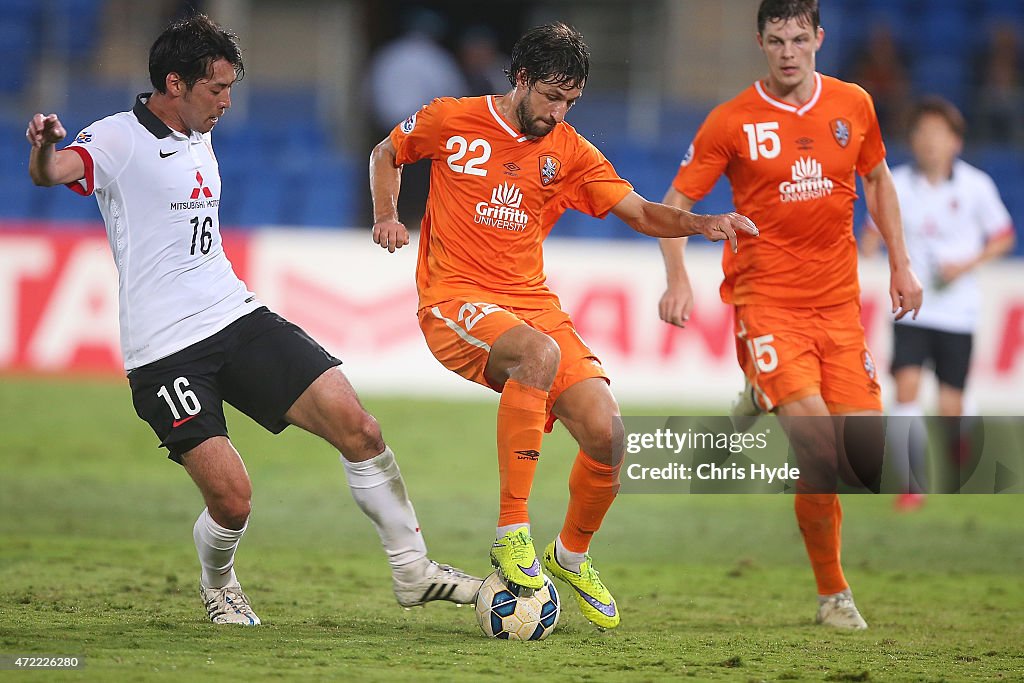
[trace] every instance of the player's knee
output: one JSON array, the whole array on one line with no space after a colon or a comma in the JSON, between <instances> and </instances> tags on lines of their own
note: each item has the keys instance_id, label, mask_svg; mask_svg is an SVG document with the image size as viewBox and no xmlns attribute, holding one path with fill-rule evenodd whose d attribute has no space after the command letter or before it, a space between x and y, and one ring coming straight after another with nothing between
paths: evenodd
<instances>
[{"instance_id":1,"label":"player's knee","mask_svg":"<svg viewBox=\"0 0 1024 683\"><path fill-rule=\"evenodd\" d=\"M581 436L580 445L583 451L595 461L608 465L619 465L622 461L623 449L621 423L618 418L606 419L595 417L588 420L585 431Z\"/></svg>"},{"instance_id":2,"label":"player's knee","mask_svg":"<svg viewBox=\"0 0 1024 683\"><path fill-rule=\"evenodd\" d=\"M549 385L554 381L560 361L561 351L554 339L544 334L536 334L524 350L520 366L524 374L535 383L544 383Z\"/></svg>"},{"instance_id":3,"label":"player's knee","mask_svg":"<svg viewBox=\"0 0 1024 683\"><path fill-rule=\"evenodd\" d=\"M207 501L211 516L220 525L226 528L236 530L244 527L251 513L251 496L240 494L222 496L214 501Z\"/></svg>"},{"instance_id":4,"label":"player's knee","mask_svg":"<svg viewBox=\"0 0 1024 683\"><path fill-rule=\"evenodd\" d=\"M364 410L346 425L345 434L339 449L348 460L357 461L373 457L383 452L385 446L380 427L376 419Z\"/></svg>"}]
</instances>

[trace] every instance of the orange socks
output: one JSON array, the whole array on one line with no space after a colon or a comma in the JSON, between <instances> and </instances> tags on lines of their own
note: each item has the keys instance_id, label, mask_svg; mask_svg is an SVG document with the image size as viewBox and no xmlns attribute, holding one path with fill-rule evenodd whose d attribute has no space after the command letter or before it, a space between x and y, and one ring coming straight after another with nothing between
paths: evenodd
<instances>
[{"instance_id":1,"label":"orange socks","mask_svg":"<svg viewBox=\"0 0 1024 683\"><path fill-rule=\"evenodd\" d=\"M497 417L497 442L500 488L498 527L529 523L527 504L539 456L547 414L546 405L548 392L510 380L505 383L500 398Z\"/></svg>"},{"instance_id":2,"label":"orange socks","mask_svg":"<svg viewBox=\"0 0 1024 683\"><path fill-rule=\"evenodd\" d=\"M584 553L588 550L593 535L599 528L619 489L619 466L607 465L594 460L580 449L569 477L570 499L564 524L560 534L560 538L565 548L571 552Z\"/></svg>"},{"instance_id":3,"label":"orange socks","mask_svg":"<svg viewBox=\"0 0 1024 683\"><path fill-rule=\"evenodd\" d=\"M797 494L795 496L795 512L815 577L819 595L828 595L841 592L849 588L842 571L840 560L842 511L837 494Z\"/></svg>"}]
</instances>

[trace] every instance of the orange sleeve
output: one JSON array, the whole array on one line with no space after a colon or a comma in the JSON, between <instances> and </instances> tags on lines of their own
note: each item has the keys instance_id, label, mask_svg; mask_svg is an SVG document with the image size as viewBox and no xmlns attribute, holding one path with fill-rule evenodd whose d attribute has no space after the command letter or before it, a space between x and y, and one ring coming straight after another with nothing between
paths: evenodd
<instances>
[{"instance_id":1,"label":"orange sleeve","mask_svg":"<svg viewBox=\"0 0 1024 683\"><path fill-rule=\"evenodd\" d=\"M577 145L567 185L564 206L598 218L604 218L611 209L633 190L632 184L620 177L612 165L596 147L581 136L577 136Z\"/></svg>"},{"instance_id":2,"label":"orange sleeve","mask_svg":"<svg viewBox=\"0 0 1024 683\"><path fill-rule=\"evenodd\" d=\"M863 99L865 122L865 135L856 164L857 173L862 176L866 175L885 159L886 152L872 98L867 92L861 89L860 93Z\"/></svg>"},{"instance_id":3,"label":"orange sleeve","mask_svg":"<svg viewBox=\"0 0 1024 683\"><path fill-rule=\"evenodd\" d=\"M440 157L440 130L448 103L456 101L451 98L437 98L397 125L390 133L390 138L396 150L396 163L402 165L415 162L426 158L435 159Z\"/></svg>"},{"instance_id":4,"label":"orange sleeve","mask_svg":"<svg viewBox=\"0 0 1024 683\"><path fill-rule=\"evenodd\" d=\"M698 201L709 193L735 154L735 148L729 139L728 118L722 104L712 111L701 126L681 163L672 184L673 188L689 198Z\"/></svg>"}]
</instances>

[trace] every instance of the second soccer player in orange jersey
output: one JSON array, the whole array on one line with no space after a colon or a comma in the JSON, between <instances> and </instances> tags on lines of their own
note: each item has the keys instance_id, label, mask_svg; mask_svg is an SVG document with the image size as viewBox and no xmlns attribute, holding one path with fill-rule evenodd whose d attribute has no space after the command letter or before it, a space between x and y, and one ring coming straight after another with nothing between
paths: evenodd
<instances>
[{"instance_id":1,"label":"second soccer player in orange jersey","mask_svg":"<svg viewBox=\"0 0 1024 683\"><path fill-rule=\"evenodd\" d=\"M922 288L911 270L902 231L898 203L871 97L859 86L822 75L815 71L815 55L823 40L817 0L763 0L757 15L757 39L769 67L769 76L713 110L699 130L665 198L664 203L688 210L709 192L722 173L729 177L736 208L756 221L762 233L758 240L740 240L743 249L723 255L722 301L734 305L737 357L750 385L743 397L782 418L802 471L795 498L796 513L817 583L819 598L818 622L841 628L861 629L867 626L854 603L840 564L841 511L831 473L841 469L842 441L837 439L832 419L810 419L832 415L880 416L881 402L874 361L866 345L860 315L856 246L852 229L857 173L863 178L867 206L889 248L892 308L898 319L921 308ZM659 303L661 319L684 327L692 306L692 291L684 268L682 240L661 240L670 285Z\"/></svg>"},{"instance_id":2,"label":"second soccer player in orange jersey","mask_svg":"<svg viewBox=\"0 0 1024 683\"><path fill-rule=\"evenodd\" d=\"M737 233L757 235L755 225L740 215L701 216L643 199L617 173L601 153L563 120L581 95L589 72L589 52L579 33L562 23L535 27L516 42L509 71L512 90L505 95L458 99L438 99L411 115L374 149L370 163L375 242L393 251L410 240L396 210L402 164L432 159L430 192L420 237L417 273L420 325L432 353L448 370L500 392L497 423L497 445L500 480L499 515L491 559L507 581L532 589L542 588L544 570L571 585L585 617L601 628L615 628L621 619L614 599L598 577L588 554L590 542L616 495L622 458L622 433L616 429L619 412L599 360L578 334L544 279L542 243L561 214L571 208L600 218L611 212L638 231L659 238L697 234L735 246ZM527 504L544 432L554 419L561 420L580 447L569 481L570 497L564 527L544 553L542 570L530 534Z\"/></svg>"}]
</instances>

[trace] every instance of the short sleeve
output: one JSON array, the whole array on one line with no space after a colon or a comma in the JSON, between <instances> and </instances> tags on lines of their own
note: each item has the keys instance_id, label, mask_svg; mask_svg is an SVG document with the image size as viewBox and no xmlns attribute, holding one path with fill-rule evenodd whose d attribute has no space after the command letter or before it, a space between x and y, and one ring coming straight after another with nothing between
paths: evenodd
<instances>
[{"instance_id":1,"label":"short sleeve","mask_svg":"<svg viewBox=\"0 0 1024 683\"><path fill-rule=\"evenodd\" d=\"M63 149L79 154L85 166L85 174L82 179L66 185L76 193L88 196L97 190L102 190L111 184L126 166L132 153L132 136L124 124L112 116L92 124L79 132L74 141Z\"/></svg>"},{"instance_id":2,"label":"short sleeve","mask_svg":"<svg viewBox=\"0 0 1024 683\"><path fill-rule=\"evenodd\" d=\"M986 238L990 239L1013 230L1012 218L1001 198L997 187L991 177L986 174L980 174L977 190L976 218Z\"/></svg>"},{"instance_id":3,"label":"short sleeve","mask_svg":"<svg viewBox=\"0 0 1024 683\"><path fill-rule=\"evenodd\" d=\"M877 116L871 96L861 89L860 93L863 98L865 132L856 163L856 170L859 175L864 176L871 172L875 167L885 159L886 151L882 137Z\"/></svg>"},{"instance_id":4,"label":"short sleeve","mask_svg":"<svg viewBox=\"0 0 1024 683\"><path fill-rule=\"evenodd\" d=\"M696 202L708 195L735 155L735 147L729 139L728 117L720 104L700 126L676 172L676 176L672 181L672 186L681 194Z\"/></svg>"},{"instance_id":5,"label":"short sleeve","mask_svg":"<svg viewBox=\"0 0 1024 683\"><path fill-rule=\"evenodd\" d=\"M709 193L725 170L735 154L734 144L730 140L726 114L720 105L712 111L698 130L697 134L687 150L682 160L672 183L673 188L685 196L698 201Z\"/></svg>"},{"instance_id":6,"label":"short sleeve","mask_svg":"<svg viewBox=\"0 0 1024 683\"><path fill-rule=\"evenodd\" d=\"M449 103L456 101L451 98L437 98L394 127L389 136L396 151L396 164L401 165L415 162L426 158L435 159L440 157L440 148L441 126Z\"/></svg>"},{"instance_id":7,"label":"short sleeve","mask_svg":"<svg viewBox=\"0 0 1024 683\"><path fill-rule=\"evenodd\" d=\"M564 206L598 218L604 218L610 210L633 190L632 184L620 177L610 162L593 144L577 134L577 148L573 157L573 166L569 171L563 191L565 193Z\"/></svg>"}]
</instances>

